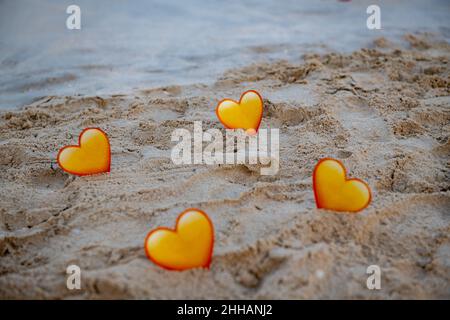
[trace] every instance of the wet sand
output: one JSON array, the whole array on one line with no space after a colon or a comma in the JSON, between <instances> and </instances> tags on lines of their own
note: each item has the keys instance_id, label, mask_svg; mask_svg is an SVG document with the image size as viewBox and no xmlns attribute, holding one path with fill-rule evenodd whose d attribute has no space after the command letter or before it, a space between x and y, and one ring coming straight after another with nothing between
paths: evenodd
<instances>
[{"instance_id":1,"label":"wet sand","mask_svg":"<svg viewBox=\"0 0 450 320\"><path fill-rule=\"evenodd\" d=\"M17 111L1 111L0 119L0 298L74 299L121 298L190 298L319 299L450 298L450 67L450 47L428 35L406 35L406 45L379 39L370 47L347 54L308 54L298 63L283 61L256 64L228 71L211 85L199 84L148 89L125 95L83 96L47 96ZM276 176L262 176L250 166L174 165L170 158L172 131L177 128L191 128L194 120L202 120L204 128L222 128L214 113L215 103L224 98L237 98L247 89L257 89L264 97L265 107L261 128L280 128L280 170ZM145 256L143 241L148 232L158 226L172 227L178 214L188 207L197 207L208 213L214 224L216 240L211 268L174 272L163 270L151 263ZM351 176L365 180L372 187L373 201L361 214L345 214L315 209L311 176L315 163L324 156L342 160ZM58 167L55 160L60 147L75 143L83 127L101 127L109 136L112 149L112 173L86 177L69 176ZM82 289L71 291L66 288L66 266L78 264L82 271ZM382 269L382 290L368 290L366 268L374 263Z\"/></svg>"}]
</instances>

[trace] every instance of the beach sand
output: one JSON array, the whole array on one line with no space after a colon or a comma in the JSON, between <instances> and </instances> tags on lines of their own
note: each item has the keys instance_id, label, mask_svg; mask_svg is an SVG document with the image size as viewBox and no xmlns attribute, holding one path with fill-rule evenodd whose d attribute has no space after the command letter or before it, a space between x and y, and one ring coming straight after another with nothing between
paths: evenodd
<instances>
[{"instance_id":1,"label":"beach sand","mask_svg":"<svg viewBox=\"0 0 450 320\"><path fill-rule=\"evenodd\" d=\"M184 299L319 299L450 298L450 45L435 40L432 35L405 35L405 43L392 43L380 37L372 46L349 54L308 54L297 64L284 61L256 64L227 72L214 83L147 89L130 95L45 97L17 111L1 111L0 119L0 298L75 299L119 298ZM201 165L177 166L170 159L172 131L177 128L192 129L193 121L202 120L204 128L223 128L214 113L217 102L224 98L238 99L241 93L250 89L258 90L264 98L265 108L261 128L280 128L280 170L276 176L263 176L249 165L223 166ZM180 272L162 270L146 258L143 243L148 232L159 226L173 227L178 214L192 206L207 212L214 224L216 241L210 269L196 269ZM316 209L312 187L312 171L318 159L332 156L344 163L350 176L362 179L372 187L373 202L360 214L348 214ZM78 178L64 173L55 162L60 147L77 142L79 133L86 127L99 127L109 135L112 151L111 173ZM71 263L81 267L81 290L68 290L66 269ZM370 264L381 267L381 290L368 290L366 269Z\"/></svg>"}]
</instances>

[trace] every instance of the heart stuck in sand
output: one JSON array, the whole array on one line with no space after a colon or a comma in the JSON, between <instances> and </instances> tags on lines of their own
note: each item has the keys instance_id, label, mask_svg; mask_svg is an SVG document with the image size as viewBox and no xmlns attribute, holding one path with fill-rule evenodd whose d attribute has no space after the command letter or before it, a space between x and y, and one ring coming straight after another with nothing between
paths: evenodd
<instances>
[{"instance_id":1,"label":"heart stuck in sand","mask_svg":"<svg viewBox=\"0 0 450 320\"><path fill-rule=\"evenodd\" d=\"M313 186L316 203L318 208L321 208L338 211L357 212L362 210L367 207L371 200L371 194L369 186L364 182L356 178L346 179L346 172L345 168L341 162L330 158L326 158L319 161L314 170L313 177Z\"/></svg>"},{"instance_id":2,"label":"heart stuck in sand","mask_svg":"<svg viewBox=\"0 0 450 320\"><path fill-rule=\"evenodd\" d=\"M109 172L111 159L110 152L110 146L108 138L105 132L98 128L88 128L83 130L79 137L79 141L78 145L73 145L64 147L58 152L57 160L60 167L65 171L72 174L81 176Z\"/></svg>"},{"instance_id":3,"label":"heart stuck in sand","mask_svg":"<svg viewBox=\"0 0 450 320\"><path fill-rule=\"evenodd\" d=\"M263 108L263 101L259 93L253 90L250 90L243 93L240 98L239 102L229 99L220 100L216 108L216 114L222 124L228 129L242 129L254 134L258 129L262 120Z\"/></svg>"},{"instance_id":4,"label":"heart stuck in sand","mask_svg":"<svg viewBox=\"0 0 450 320\"><path fill-rule=\"evenodd\" d=\"M156 264L166 269L173 270L184 270L192 268L203 267L208 268L211 262L214 240L214 232L212 223L208 216L202 210L192 208L186 210L178 216L176 223L175 229L171 229L164 227L160 227L153 230L147 235L144 245L147 257Z\"/></svg>"}]
</instances>

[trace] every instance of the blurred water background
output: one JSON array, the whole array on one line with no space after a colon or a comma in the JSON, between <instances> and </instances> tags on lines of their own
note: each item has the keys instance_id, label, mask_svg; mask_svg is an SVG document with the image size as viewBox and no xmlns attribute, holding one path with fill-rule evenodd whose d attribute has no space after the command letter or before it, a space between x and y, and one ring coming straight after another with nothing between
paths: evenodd
<instances>
[{"instance_id":1,"label":"blurred water background","mask_svg":"<svg viewBox=\"0 0 450 320\"><path fill-rule=\"evenodd\" d=\"M382 36L398 42L405 33L430 32L450 41L450 0L392 0L388 1L286 0L129 0L0 0L0 109L14 109L46 95L93 95L119 93L128 93L134 90L175 84L208 83L215 80L223 71L256 62L282 59L299 60L304 53L334 51L347 52L370 45L374 39ZM366 26L366 9L372 3L381 7L382 30L368 30ZM67 30L66 25L66 9L71 3L81 7L81 30Z\"/></svg>"}]
</instances>

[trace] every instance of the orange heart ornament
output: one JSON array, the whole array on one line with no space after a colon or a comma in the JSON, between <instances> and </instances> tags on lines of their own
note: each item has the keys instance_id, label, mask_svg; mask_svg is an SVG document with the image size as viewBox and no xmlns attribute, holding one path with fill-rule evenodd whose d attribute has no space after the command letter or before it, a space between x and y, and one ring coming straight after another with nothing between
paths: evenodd
<instances>
[{"instance_id":1,"label":"orange heart ornament","mask_svg":"<svg viewBox=\"0 0 450 320\"><path fill-rule=\"evenodd\" d=\"M259 128L262 119L263 109L263 101L261 96L256 90L248 90L241 95L239 102L229 99L224 99L219 102L216 108L216 114L221 123L228 129L236 129L251 130L248 132L256 132Z\"/></svg>"},{"instance_id":2,"label":"orange heart ornament","mask_svg":"<svg viewBox=\"0 0 450 320\"><path fill-rule=\"evenodd\" d=\"M330 158L320 159L315 168L313 174L313 187L317 208L321 208L338 211L357 212L362 210L367 207L371 200L371 192L369 187L366 183L359 179L355 178L348 179L346 176L346 170L343 164L338 160Z\"/></svg>"},{"instance_id":3,"label":"orange heart ornament","mask_svg":"<svg viewBox=\"0 0 450 320\"><path fill-rule=\"evenodd\" d=\"M65 171L72 174L80 176L109 172L111 160L109 140L105 132L98 128L86 128L80 133L78 145L72 145L61 148L57 157L57 161L60 167Z\"/></svg>"},{"instance_id":4,"label":"orange heart ornament","mask_svg":"<svg viewBox=\"0 0 450 320\"><path fill-rule=\"evenodd\" d=\"M213 225L206 213L198 209L192 208L186 210L179 215L177 219L175 229L171 229L164 227L159 227L151 231L147 236L145 240L144 246L147 257L157 265L169 270L183 270L200 267L208 268L211 262L214 242L214 234Z\"/></svg>"}]
</instances>

